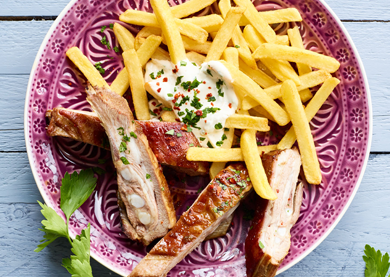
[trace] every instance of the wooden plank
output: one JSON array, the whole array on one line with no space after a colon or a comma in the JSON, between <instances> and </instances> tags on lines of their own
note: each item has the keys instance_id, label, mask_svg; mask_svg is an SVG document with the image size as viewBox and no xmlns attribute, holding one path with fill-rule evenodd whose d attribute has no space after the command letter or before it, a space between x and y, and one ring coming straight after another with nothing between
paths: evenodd
<instances>
[{"instance_id":1,"label":"wooden plank","mask_svg":"<svg viewBox=\"0 0 390 277\"><path fill-rule=\"evenodd\" d=\"M26 150L24 138L24 132L23 128L18 130L0 130L0 152L25 152Z\"/></svg>"},{"instance_id":2,"label":"wooden plank","mask_svg":"<svg viewBox=\"0 0 390 277\"><path fill-rule=\"evenodd\" d=\"M355 0L346 0L342 1L336 0L326 0L327 4L333 9L340 19L345 20L390 20L390 3L386 0L376 0L374 5L371 0L360 0L358 5ZM62 10L68 4L69 0L26 0L24 1L3 1L1 10L0 11L0 16L57 16Z\"/></svg>"},{"instance_id":3,"label":"wooden plank","mask_svg":"<svg viewBox=\"0 0 390 277\"><path fill-rule=\"evenodd\" d=\"M0 21L0 27L2 31L2 42L0 48L0 60L2 61L2 65L0 68L0 75L9 74L29 74L31 70L36 55L41 44L53 21Z\"/></svg>"},{"instance_id":4,"label":"wooden plank","mask_svg":"<svg viewBox=\"0 0 390 277\"><path fill-rule=\"evenodd\" d=\"M23 1L2 1L1 5L2 7L0 11L0 16L57 16L65 7L69 2L69 0L27 0Z\"/></svg>"}]
</instances>

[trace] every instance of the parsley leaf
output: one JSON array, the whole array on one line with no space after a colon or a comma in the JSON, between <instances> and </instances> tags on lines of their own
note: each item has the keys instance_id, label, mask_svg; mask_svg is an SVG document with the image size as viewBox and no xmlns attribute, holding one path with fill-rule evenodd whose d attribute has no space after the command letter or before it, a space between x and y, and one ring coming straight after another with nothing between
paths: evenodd
<instances>
[{"instance_id":1,"label":"parsley leaf","mask_svg":"<svg viewBox=\"0 0 390 277\"><path fill-rule=\"evenodd\" d=\"M186 66L187 64L187 62L185 61L181 61L180 64L182 66Z\"/></svg>"},{"instance_id":2,"label":"parsley leaf","mask_svg":"<svg viewBox=\"0 0 390 277\"><path fill-rule=\"evenodd\" d=\"M72 243L72 252L76 255L72 255L70 259L68 258L62 260L63 264L62 264L68 271L72 276L77 277L85 276L86 277L92 277L92 270L90 264L90 223L87 228L81 231L81 234L76 236Z\"/></svg>"},{"instance_id":3,"label":"parsley leaf","mask_svg":"<svg viewBox=\"0 0 390 277\"><path fill-rule=\"evenodd\" d=\"M184 76L181 76L177 77L175 85L176 85L176 86L180 84L182 79Z\"/></svg>"},{"instance_id":4,"label":"parsley leaf","mask_svg":"<svg viewBox=\"0 0 390 277\"><path fill-rule=\"evenodd\" d=\"M60 190L61 194L61 201L60 208L64 213L68 221L70 217L74 212L77 209L85 202L95 189L97 181L91 168L86 170L81 170L79 174L75 171L70 175L66 172L64 177L62 180L62 185Z\"/></svg>"},{"instance_id":5,"label":"parsley leaf","mask_svg":"<svg viewBox=\"0 0 390 277\"><path fill-rule=\"evenodd\" d=\"M367 244L366 243L365 247L363 259L366 263L365 276L368 277L385 277L388 271L390 266L389 259L389 254L387 253L386 252L383 256L380 250L376 251L373 247L371 247Z\"/></svg>"},{"instance_id":6,"label":"parsley leaf","mask_svg":"<svg viewBox=\"0 0 390 277\"><path fill-rule=\"evenodd\" d=\"M44 239L39 242L42 242L38 246L34 251L39 252L52 242L59 237L68 237L67 227L64 221L53 209L49 207L45 204L42 204L39 200L38 202L42 209L41 212L46 219L47 220L42 220L42 227L41 231L45 232Z\"/></svg>"}]
</instances>

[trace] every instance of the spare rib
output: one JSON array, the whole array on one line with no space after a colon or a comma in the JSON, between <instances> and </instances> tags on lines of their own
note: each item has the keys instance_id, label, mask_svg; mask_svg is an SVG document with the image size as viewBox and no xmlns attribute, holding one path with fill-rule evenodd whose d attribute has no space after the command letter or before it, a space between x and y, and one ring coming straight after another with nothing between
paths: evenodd
<instances>
[{"instance_id":1,"label":"spare rib","mask_svg":"<svg viewBox=\"0 0 390 277\"><path fill-rule=\"evenodd\" d=\"M292 227L298 219L303 196L303 188L302 184L297 186L298 177L301 165L301 159L297 149L288 149L283 151L279 150L263 155L262 160L270 185L277 194L278 198L274 201L270 201L259 198L259 202L252 225L245 242L245 250L247 274L248 277L274 277L279 266L288 253L290 246L290 231Z\"/></svg>"},{"instance_id":2,"label":"spare rib","mask_svg":"<svg viewBox=\"0 0 390 277\"><path fill-rule=\"evenodd\" d=\"M127 229L127 234L131 239L142 241L146 246L155 239L164 236L170 228L172 228L176 221L176 217L168 186L165 178L155 156L149 146L146 137L139 126L135 122L129 107L125 99L106 88L89 87L87 91L87 99L98 116L103 126L108 137L113 161L117 171L118 190L122 201L123 201L130 224Z\"/></svg>"},{"instance_id":3,"label":"spare rib","mask_svg":"<svg viewBox=\"0 0 390 277\"><path fill-rule=\"evenodd\" d=\"M148 139L149 145L154 153L159 163L170 166L176 170L192 176L209 174L209 162L202 162L188 161L186 158L186 153L191 144L196 147L201 145L192 132L187 132L182 123L176 122L142 121L134 121L139 124ZM99 118L96 113L92 112L79 111L57 107L46 112L46 116L50 121L47 130L48 136L59 136L66 137L108 149L109 149L108 140ZM165 134L174 129L174 135Z\"/></svg>"},{"instance_id":4,"label":"spare rib","mask_svg":"<svg viewBox=\"0 0 390 277\"><path fill-rule=\"evenodd\" d=\"M153 277L164 276L178 263L188 254L194 249L209 235L218 227L220 223L231 215L238 206L241 200L248 195L252 187L247 170L244 164L240 163L235 163L220 172L209 184L203 191L191 207L180 218L177 223L169 233L162 239L153 248L141 262L137 265L129 276L135 277Z\"/></svg>"}]
</instances>

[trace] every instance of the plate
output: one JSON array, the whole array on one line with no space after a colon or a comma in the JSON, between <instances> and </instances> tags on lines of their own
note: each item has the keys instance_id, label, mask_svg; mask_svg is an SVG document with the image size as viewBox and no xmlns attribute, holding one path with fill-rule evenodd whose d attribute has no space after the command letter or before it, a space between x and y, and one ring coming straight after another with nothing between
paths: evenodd
<instances>
[{"instance_id":1,"label":"plate","mask_svg":"<svg viewBox=\"0 0 390 277\"><path fill-rule=\"evenodd\" d=\"M85 100L84 90L86 83L83 76L65 56L66 49L76 45L93 63L100 62L107 72L103 75L109 84L123 66L120 54L106 48L100 41L105 35L111 46L119 46L112 30L108 28L101 32L102 26L117 22L119 14L130 8L151 11L148 0L72 0L53 24L44 40L34 63L27 90L25 109L25 137L30 165L39 190L45 202L63 216L59 206L60 181L65 172L98 166L107 172L98 178L97 189L81 208L70 218L70 231L73 236L91 222L91 257L122 276L128 275L151 247L145 248L129 240L121 231L116 196L116 182L113 165L109 163L102 165L98 163L98 159L110 159L110 153L95 147L63 138L49 138L45 132L45 110L58 106L89 111L89 105ZM299 220L292 230L291 248L278 272L284 271L299 261L319 245L337 224L347 209L358 189L368 158L371 140L372 126L371 104L368 84L360 58L347 32L335 15L325 3L319 0L273 0L261 1L255 0L254 4L261 11L295 6L300 12L304 21L299 24L306 48L335 57L342 65L335 75L341 82L311 122L324 181L318 186L305 185L304 198ZM173 269L168 276L245 276L244 240L250 223L243 219L243 211L238 211L228 234L222 238L204 242ZM164 170L172 190L179 195L181 206L179 214L196 198L198 189L209 183L205 177L187 177L168 170ZM283 33L295 23L275 25L277 33ZM134 32L138 31L137 27L124 24ZM181 4L178 0L170 0L171 5ZM264 138L265 143L273 139L267 134Z\"/></svg>"}]
</instances>

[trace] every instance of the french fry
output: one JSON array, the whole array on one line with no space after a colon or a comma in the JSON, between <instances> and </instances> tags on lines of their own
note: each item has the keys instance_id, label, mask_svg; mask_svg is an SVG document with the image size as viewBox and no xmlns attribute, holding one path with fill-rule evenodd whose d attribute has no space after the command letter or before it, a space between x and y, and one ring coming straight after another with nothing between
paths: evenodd
<instances>
[{"instance_id":1,"label":"french fry","mask_svg":"<svg viewBox=\"0 0 390 277\"><path fill-rule=\"evenodd\" d=\"M156 18L154 14L136 10L129 9L120 15L119 19L124 22L131 24L144 26L155 27L160 27L160 25ZM184 21L176 18L174 20L180 33L200 42L206 42L208 35L207 31L196 25L188 21Z\"/></svg>"},{"instance_id":2,"label":"french fry","mask_svg":"<svg viewBox=\"0 0 390 277\"><path fill-rule=\"evenodd\" d=\"M104 87L109 88L109 86L99 72L83 53L82 53L78 47L73 47L68 50L67 50L66 54L71 61L75 64L84 75L91 84L93 86Z\"/></svg>"},{"instance_id":3,"label":"french fry","mask_svg":"<svg viewBox=\"0 0 390 277\"><path fill-rule=\"evenodd\" d=\"M231 148L227 149L223 148L208 148L190 147L187 152L186 157L188 161L198 161L219 162L240 161L244 161L244 159L241 148ZM261 155L263 153L267 153L271 151L276 150L276 145L270 145L268 146L257 146L258 155Z\"/></svg>"},{"instance_id":4,"label":"french fry","mask_svg":"<svg viewBox=\"0 0 390 277\"><path fill-rule=\"evenodd\" d=\"M181 36L176 24L173 16L168 4L165 0L149 0L158 21L161 27L165 40L166 38L168 48L171 58L171 59L174 64L178 64L182 60L186 60L185 50Z\"/></svg>"},{"instance_id":5,"label":"french fry","mask_svg":"<svg viewBox=\"0 0 390 277\"><path fill-rule=\"evenodd\" d=\"M215 176L222 170L226 168L226 162L215 162L211 164L209 172L210 179L214 179Z\"/></svg>"},{"instance_id":6,"label":"french fry","mask_svg":"<svg viewBox=\"0 0 390 277\"><path fill-rule=\"evenodd\" d=\"M305 103L310 100L313 96L312 91L311 93L310 89L306 89L299 91L299 93L302 103Z\"/></svg>"},{"instance_id":7,"label":"french fry","mask_svg":"<svg viewBox=\"0 0 390 277\"><path fill-rule=\"evenodd\" d=\"M244 27L243 34L243 35L248 44L250 49L254 52L261 44L265 43L265 41L252 25L247 25Z\"/></svg>"},{"instance_id":8,"label":"french fry","mask_svg":"<svg viewBox=\"0 0 390 277\"><path fill-rule=\"evenodd\" d=\"M223 19L220 15L214 14L209 14L211 15L201 16L196 16L189 18L182 19L182 21L190 22L191 23L196 25L202 28L207 32L209 33L218 31L222 25L223 21Z\"/></svg>"},{"instance_id":9,"label":"french fry","mask_svg":"<svg viewBox=\"0 0 390 277\"><path fill-rule=\"evenodd\" d=\"M317 185L321 183L322 176L313 138L307 118L304 110L295 84L290 80L283 83L281 90L284 103L290 116L294 131L296 135L299 148L302 159L303 170L307 181L311 184Z\"/></svg>"},{"instance_id":10,"label":"french fry","mask_svg":"<svg viewBox=\"0 0 390 277\"><path fill-rule=\"evenodd\" d=\"M249 110L249 114L252 115L262 117L264 117L271 121L275 122L275 120L273 118L262 106L259 105Z\"/></svg>"},{"instance_id":11,"label":"french fry","mask_svg":"<svg viewBox=\"0 0 390 277\"><path fill-rule=\"evenodd\" d=\"M110 87L110 89L119 95L123 96L129 87L130 83L129 85L128 73L126 69L127 68L123 68L112 83Z\"/></svg>"},{"instance_id":12,"label":"french fry","mask_svg":"<svg viewBox=\"0 0 390 277\"><path fill-rule=\"evenodd\" d=\"M331 78L326 80L319 90L316 93L305 109L306 120L310 122L315 115L332 92L333 92L334 88L341 82L336 78ZM296 136L293 128L290 128L289 130L278 144L277 149L286 149L292 147L296 140Z\"/></svg>"},{"instance_id":13,"label":"french fry","mask_svg":"<svg viewBox=\"0 0 390 277\"><path fill-rule=\"evenodd\" d=\"M268 121L266 118L258 117L253 117L249 115L233 114L235 115L232 115L226 120L225 127L229 128L244 129L252 129L263 132L266 132L270 130L270 128L268 125Z\"/></svg>"},{"instance_id":14,"label":"french fry","mask_svg":"<svg viewBox=\"0 0 390 277\"><path fill-rule=\"evenodd\" d=\"M196 52L190 51L189 53L188 51L186 55L188 59L189 60L196 63L196 64L200 66L203 62L204 63L206 57L203 55Z\"/></svg>"},{"instance_id":15,"label":"french fry","mask_svg":"<svg viewBox=\"0 0 390 277\"><path fill-rule=\"evenodd\" d=\"M118 40L119 44L124 52L130 49L134 49L134 43L135 39L131 32L129 30L118 23L115 23L113 27L113 29L115 36Z\"/></svg>"},{"instance_id":16,"label":"french fry","mask_svg":"<svg viewBox=\"0 0 390 277\"><path fill-rule=\"evenodd\" d=\"M280 35L276 36L275 43L276 44L282 45L289 46L290 43L289 38L287 35L283 35L279 36Z\"/></svg>"},{"instance_id":17,"label":"french fry","mask_svg":"<svg viewBox=\"0 0 390 277\"><path fill-rule=\"evenodd\" d=\"M309 88L314 87L322 83L326 80L332 77L329 73L323 70L319 70L300 76L301 85L297 87L298 91L302 91ZM280 84L264 89L264 90L267 94L267 95L273 99L281 98L282 97L281 92L281 86ZM242 101L242 108L246 110L248 110L256 106L257 106L257 101L254 100L249 98L244 98Z\"/></svg>"},{"instance_id":18,"label":"french fry","mask_svg":"<svg viewBox=\"0 0 390 277\"><path fill-rule=\"evenodd\" d=\"M255 69L257 68L256 63L256 62L252 56L248 45L239 26L237 25L234 30L232 36L232 41L234 45L237 49L241 58L250 68ZM227 14L231 8L231 1L229 0L220 0L218 6L223 18L225 18Z\"/></svg>"},{"instance_id":19,"label":"french fry","mask_svg":"<svg viewBox=\"0 0 390 277\"><path fill-rule=\"evenodd\" d=\"M234 2L239 6L247 8L244 14L245 16L251 24L262 36L265 40L267 42L271 43L275 42L276 36L275 32L274 31L263 18L261 14L256 9L250 0L234 0Z\"/></svg>"},{"instance_id":20,"label":"french fry","mask_svg":"<svg viewBox=\"0 0 390 277\"><path fill-rule=\"evenodd\" d=\"M302 37L301 36L299 30L299 29L297 26L292 29L290 29L287 31L291 44L291 46L296 47L301 49L305 49L303 45ZM312 72L312 70L308 65L300 63L297 63L297 67L298 69L299 75L303 75Z\"/></svg>"},{"instance_id":21,"label":"french fry","mask_svg":"<svg viewBox=\"0 0 390 277\"><path fill-rule=\"evenodd\" d=\"M184 36L183 35L182 40L185 48L186 49L184 50L197 52L203 54L207 54L209 51L211 47L211 42L207 41L205 43L201 43L193 40ZM163 41L164 43L164 38Z\"/></svg>"},{"instance_id":22,"label":"french fry","mask_svg":"<svg viewBox=\"0 0 390 277\"><path fill-rule=\"evenodd\" d=\"M172 111L163 111L161 114L162 121L167 122L177 122L176 120L176 116L174 112Z\"/></svg>"},{"instance_id":23,"label":"french fry","mask_svg":"<svg viewBox=\"0 0 390 277\"><path fill-rule=\"evenodd\" d=\"M162 39L160 36L150 35L145 41L139 48L137 51L137 55L139 60L142 67L146 64L153 55L156 50L158 49L160 44L161 44Z\"/></svg>"},{"instance_id":24,"label":"french fry","mask_svg":"<svg viewBox=\"0 0 390 277\"><path fill-rule=\"evenodd\" d=\"M293 80L295 84L300 85L300 82L299 77L291 65L288 61L278 60L267 58L262 58L261 61L273 74L275 77L282 81L291 80Z\"/></svg>"},{"instance_id":25,"label":"french fry","mask_svg":"<svg viewBox=\"0 0 390 277\"><path fill-rule=\"evenodd\" d=\"M157 48L151 57L152 59L165 60L170 61L170 58L169 53L160 47L157 47ZM135 49L138 51L143 44L146 40L145 38L141 37L137 37L135 41ZM150 35L153 36L155 35Z\"/></svg>"},{"instance_id":26,"label":"french fry","mask_svg":"<svg viewBox=\"0 0 390 277\"><path fill-rule=\"evenodd\" d=\"M136 47L137 45L137 39L141 38L145 39L151 35L162 36L162 31L160 28L145 26L147 27L142 28L137 34L136 38L135 39L135 49L137 50L138 48ZM140 43L139 46L141 45Z\"/></svg>"},{"instance_id":27,"label":"french fry","mask_svg":"<svg viewBox=\"0 0 390 277\"><path fill-rule=\"evenodd\" d=\"M331 57L320 54L315 52L294 47L265 43L264 43L252 54L255 59L262 59L266 58L270 59L283 60L291 62L302 63L315 68L324 70L332 73L338 70L340 63L335 59Z\"/></svg>"},{"instance_id":28,"label":"french fry","mask_svg":"<svg viewBox=\"0 0 390 277\"><path fill-rule=\"evenodd\" d=\"M230 39L235 28L238 22L245 10L244 8L237 7L235 8L231 8L227 14L225 20L212 43L209 51L206 57L206 62L214 60L219 60Z\"/></svg>"},{"instance_id":29,"label":"french fry","mask_svg":"<svg viewBox=\"0 0 390 277\"><path fill-rule=\"evenodd\" d=\"M223 52L223 58L226 62L230 63L238 68L239 66L239 54L237 48L233 47L227 47Z\"/></svg>"},{"instance_id":30,"label":"french fry","mask_svg":"<svg viewBox=\"0 0 390 277\"><path fill-rule=\"evenodd\" d=\"M267 11L260 12L263 19L265 21L269 24L275 24L289 22L298 22L302 21L302 18L298 10L294 8L287 8L285 9L281 9L277 10ZM244 17L240 19L240 26L245 26L251 23Z\"/></svg>"},{"instance_id":31,"label":"french fry","mask_svg":"<svg viewBox=\"0 0 390 277\"><path fill-rule=\"evenodd\" d=\"M255 70L251 68L246 64L244 62L240 61L239 65L239 69L244 73L247 75L263 88L271 87L272 86L277 85L277 82L262 71L258 69L255 69Z\"/></svg>"},{"instance_id":32,"label":"french fry","mask_svg":"<svg viewBox=\"0 0 390 277\"><path fill-rule=\"evenodd\" d=\"M143 74L142 67L138 58L137 52L133 49L129 49L123 53L123 57L125 66L128 72L128 76L136 115L137 119L142 120L149 120L150 116L147 96L144 85L144 79Z\"/></svg>"},{"instance_id":33,"label":"french fry","mask_svg":"<svg viewBox=\"0 0 390 277\"><path fill-rule=\"evenodd\" d=\"M279 125L283 126L287 124L290 120L288 114L273 100L266 94L262 88L249 77L245 74L235 67L224 61L220 61L229 71L234 81L235 86L240 88L246 92L248 96L252 97L254 99L268 111Z\"/></svg>"},{"instance_id":34,"label":"french fry","mask_svg":"<svg viewBox=\"0 0 390 277\"><path fill-rule=\"evenodd\" d=\"M199 11L209 6L215 2L217 0L191 0L189 1L179 5L173 6L171 9L172 14L177 18L181 18L186 17Z\"/></svg>"},{"instance_id":35,"label":"french fry","mask_svg":"<svg viewBox=\"0 0 390 277\"><path fill-rule=\"evenodd\" d=\"M256 139L256 130L246 130L242 133L241 140L241 145L242 153L248 172L250 178L255 191L260 196L265 199L275 200L277 197L275 193L270 186L259 154L255 149L257 148Z\"/></svg>"}]
</instances>

